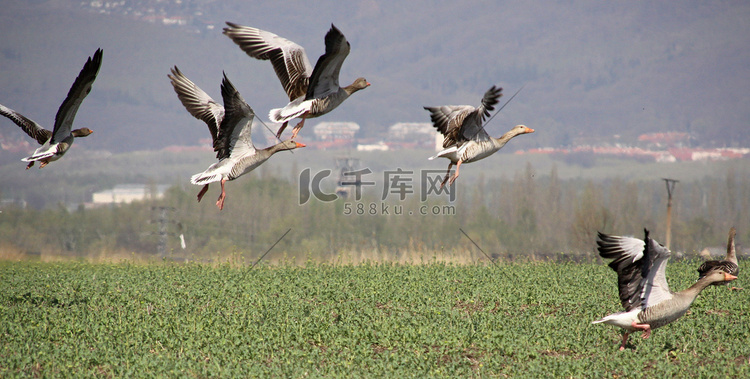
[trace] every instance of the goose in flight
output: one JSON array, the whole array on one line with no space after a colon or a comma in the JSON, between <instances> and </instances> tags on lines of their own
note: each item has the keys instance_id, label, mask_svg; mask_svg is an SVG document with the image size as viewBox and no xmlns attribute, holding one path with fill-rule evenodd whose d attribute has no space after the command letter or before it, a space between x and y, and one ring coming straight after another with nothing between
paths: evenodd
<instances>
[{"instance_id":1,"label":"goose in flight","mask_svg":"<svg viewBox=\"0 0 750 379\"><path fill-rule=\"evenodd\" d=\"M219 161L211 165L204 172L191 176L191 184L204 185L197 196L199 202L208 190L210 183L219 181L221 185L221 193L216 203L219 210L223 209L226 196L224 183L235 179L255 169L279 151L290 150L306 146L290 139L264 149L257 150L251 141L251 127L254 116L254 112L224 73L221 89L224 106L214 101L210 96L191 81L175 66L168 75L179 99L191 115L203 121L207 124L212 137L214 150Z\"/></svg>"},{"instance_id":2,"label":"goose in flight","mask_svg":"<svg viewBox=\"0 0 750 379\"><path fill-rule=\"evenodd\" d=\"M443 150L436 155L429 158L430 160L440 157L444 157L450 160L446 175L441 184L441 189L448 181L451 185L459 175L459 170L462 163L468 163L480 160L493 154L499 150L511 139L519 135L534 132L534 130L523 125L518 125L498 138L491 137L484 129L484 122L502 95L502 88L493 86L484 94L480 107L475 107L468 105L450 105L434 107L424 107L430 114L433 125L444 137ZM450 177L450 170L455 163L456 171L454 175Z\"/></svg>"},{"instance_id":3,"label":"goose in flight","mask_svg":"<svg viewBox=\"0 0 750 379\"><path fill-rule=\"evenodd\" d=\"M17 112L0 104L0 114L10 119L19 126L31 137L35 139L41 146L30 156L21 160L28 163L26 169L31 168L36 161L40 162L40 168L44 167L51 162L60 159L70 148L75 138L80 137L85 137L91 134L92 130L88 128L83 128L72 130L72 125L77 112L83 100L89 93L96 78L102 62L102 49L97 49L93 57L89 57L69 91L67 96L59 108L55 118L54 126L52 131L45 129L39 124Z\"/></svg>"},{"instance_id":4,"label":"goose in flight","mask_svg":"<svg viewBox=\"0 0 750 379\"><path fill-rule=\"evenodd\" d=\"M339 73L342 65L350 50L350 45L340 30L333 25L325 36L325 53L320 56L313 69L303 47L291 41L270 32L251 27L226 22L228 26L222 31L248 55L259 60L270 60L290 102L282 108L272 109L269 114L270 121L282 124L277 133L278 139L290 120L297 118L303 119L294 127L291 139L294 139L303 126L306 119L318 117L330 112L341 104L354 93L371 85L366 79L361 77L355 80L350 86L339 87Z\"/></svg>"}]
</instances>

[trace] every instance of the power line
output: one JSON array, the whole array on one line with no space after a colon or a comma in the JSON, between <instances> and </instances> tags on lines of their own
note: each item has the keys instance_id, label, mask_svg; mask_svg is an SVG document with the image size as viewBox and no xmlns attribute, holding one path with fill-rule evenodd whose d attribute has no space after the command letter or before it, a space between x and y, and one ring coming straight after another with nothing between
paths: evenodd
<instances>
[{"instance_id":1,"label":"power line","mask_svg":"<svg viewBox=\"0 0 750 379\"><path fill-rule=\"evenodd\" d=\"M251 267L251 269L255 267L274 247L291 231L291 227L269 248Z\"/></svg>"}]
</instances>

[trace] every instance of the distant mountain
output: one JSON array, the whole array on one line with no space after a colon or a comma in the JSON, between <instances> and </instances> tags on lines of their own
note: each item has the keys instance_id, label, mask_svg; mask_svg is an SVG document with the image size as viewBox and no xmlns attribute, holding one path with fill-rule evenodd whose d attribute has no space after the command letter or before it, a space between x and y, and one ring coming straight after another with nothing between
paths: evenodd
<instances>
[{"instance_id":1,"label":"distant mountain","mask_svg":"<svg viewBox=\"0 0 750 379\"><path fill-rule=\"evenodd\" d=\"M157 149L170 145L195 144L207 135L204 124L188 115L178 101L166 76L173 64L216 99L220 99L219 84L224 70L261 118L267 121L267 112L287 101L269 63L250 58L220 32L225 20L269 30L303 45L313 63L324 50L323 37L332 22L344 32L353 47L340 75L343 85L362 75L373 84L318 121L353 121L361 125L360 137L379 137L395 122L428 122L424 105L477 104L485 90L495 83L504 87L506 99L524 85L523 91L487 127L491 134L499 135L515 124L525 124L537 130L533 137L517 141L513 148L570 145L591 137L619 136L618 141L628 143L644 132L688 131L700 146L750 146L750 97L747 90L750 78L750 3L648 2L551 1L547 2L463 1L414 1L384 4L371 0L336 2L183 0L179 3L150 1L9 0L0 8L0 102L51 128L60 103L86 59L100 46L104 51L104 64L92 91L81 107L75 123L93 128L96 133L75 148L118 151ZM22 131L4 117L0 121L0 135ZM312 127L303 129L302 138L310 138Z\"/></svg>"}]
</instances>

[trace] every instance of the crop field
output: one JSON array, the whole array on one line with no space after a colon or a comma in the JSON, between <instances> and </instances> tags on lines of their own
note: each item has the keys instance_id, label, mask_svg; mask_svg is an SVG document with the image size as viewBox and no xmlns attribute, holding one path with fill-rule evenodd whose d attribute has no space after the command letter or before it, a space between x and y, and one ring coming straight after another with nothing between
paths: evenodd
<instances>
[{"instance_id":1,"label":"crop field","mask_svg":"<svg viewBox=\"0 0 750 379\"><path fill-rule=\"evenodd\" d=\"M151 264L120 263L116 264L17 262L0 262L0 377L272 377L641 377L750 377L750 288L742 276L749 271L746 262L741 262L740 278L732 284L746 289L734 292L723 286L706 288L685 317L654 332L649 340L633 334L625 351L618 350L621 333L610 325L591 325L591 321L618 310L615 273L603 264L512 263L496 265L396 264L327 265L323 264L244 267L225 265L157 263ZM697 261L671 262L666 275L673 290L683 290L695 281Z\"/></svg>"}]
</instances>

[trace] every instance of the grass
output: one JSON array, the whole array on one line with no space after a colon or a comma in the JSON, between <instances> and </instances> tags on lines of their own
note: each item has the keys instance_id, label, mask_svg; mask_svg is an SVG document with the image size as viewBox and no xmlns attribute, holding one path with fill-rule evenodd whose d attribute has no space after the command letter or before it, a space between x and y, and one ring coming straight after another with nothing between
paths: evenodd
<instances>
[{"instance_id":1,"label":"grass","mask_svg":"<svg viewBox=\"0 0 750 379\"><path fill-rule=\"evenodd\" d=\"M280 266L239 267L226 264L95 264L79 262L0 262L0 377L138 376L223 377L313 376L386 377L528 376L535 377L625 377L702 376L747 377L750 372L750 330L747 291L734 292L722 287L708 288L697 300L689 314L674 323L656 330L648 341L634 336L627 351L618 352L619 332L611 326L591 325L591 321L618 309L614 274L603 264L514 263L498 266L434 264L387 264ZM695 280L696 261L680 261L667 268L672 289L683 289Z\"/></svg>"}]
</instances>

